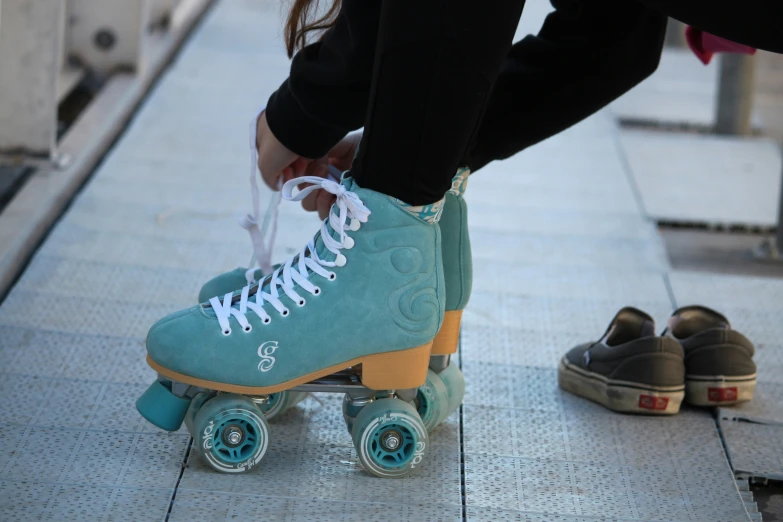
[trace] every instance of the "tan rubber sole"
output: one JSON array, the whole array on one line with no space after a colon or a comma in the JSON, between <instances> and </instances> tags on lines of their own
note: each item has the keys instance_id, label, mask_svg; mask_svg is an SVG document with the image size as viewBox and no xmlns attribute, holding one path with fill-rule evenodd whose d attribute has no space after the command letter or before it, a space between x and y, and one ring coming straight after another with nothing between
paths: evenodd
<instances>
[{"instance_id":1,"label":"tan rubber sole","mask_svg":"<svg viewBox=\"0 0 783 522\"><path fill-rule=\"evenodd\" d=\"M266 387L258 387L228 384L196 378L165 368L147 356L147 361L150 367L160 374L175 381L212 390L249 395L266 395L286 390L327 376L345 369L362 365L358 371L362 384L368 388L375 390L409 389L418 387L424 384L426 380L432 342L415 348L365 356L343 362L277 385Z\"/></svg>"},{"instance_id":2,"label":"tan rubber sole","mask_svg":"<svg viewBox=\"0 0 783 522\"><path fill-rule=\"evenodd\" d=\"M626 413L632 413L648 415L672 415L678 413L685 394L684 387L641 387L637 384L610 380L588 375L561 360L558 370L558 383L561 388L574 394L588 399L614 411Z\"/></svg>"},{"instance_id":3,"label":"tan rubber sole","mask_svg":"<svg viewBox=\"0 0 783 522\"><path fill-rule=\"evenodd\" d=\"M725 378L716 375L714 379L702 377L695 379L689 379L687 375L685 380L686 388L685 401L694 406L727 406L749 401L753 399L756 385L756 374L741 377Z\"/></svg>"},{"instance_id":4,"label":"tan rubber sole","mask_svg":"<svg viewBox=\"0 0 783 522\"><path fill-rule=\"evenodd\" d=\"M432 351L432 355L451 355L457 352L462 314L463 310L457 310L453 311L446 311L444 315L444 319L440 329L433 341Z\"/></svg>"}]
</instances>

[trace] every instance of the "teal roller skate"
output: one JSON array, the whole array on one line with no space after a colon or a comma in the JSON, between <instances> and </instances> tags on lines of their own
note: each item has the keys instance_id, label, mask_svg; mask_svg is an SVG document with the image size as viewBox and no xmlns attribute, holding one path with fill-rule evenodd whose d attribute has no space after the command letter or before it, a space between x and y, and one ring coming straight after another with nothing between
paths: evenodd
<instances>
[{"instance_id":1,"label":"teal roller skate","mask_svg":"<svg viewBox=\"0 0 783 522\"><path fill-rule=\"evenodd\" d=\"M465 387L463 375L458 365L450 357L457 352L462 313L469 300L472 284L472 258L467 220L467 206L463 196L467 186L469 170L461 167L452 181L452 187L446 195L439 223L442 241L442 255L446 288L446 296L444 322L434 340L430 365L431 371L425 383L418 392L414 403L429 432L456 411L462 403ZM240 267L215 277L204 285L199 294L199 302L207 302L210 297L236 291L247 284L252 284L263 277L262 268L244 268ZM346 394L343 410L346 426L350 434L358 406L348 406L354 400ZM255 259L262 259L269 253L269 249L264 250L259 240L254 240ZM297 403L289 402L289 406L276 409L266 418L270 419Z\"/></svg>"},{"instance_id":2,"label":"teal roller skate","mask_svg":"<svg viewBox=\"0 0 783 522\"><path fill-rule=\"evenodd\" d=\"M464 378L458 364L450 357L457 352L462 314L469 300L472 287L472 257L467 219L467 206L463 196L466 189L470 171L466 168L460 168L452 181L452 187L446 194L443 212L439 223L442 239L442 253L446 291L444 322L434 340L431 354L430 367L431 371L425 384L420 390L416 402L417 408L422 418L427 420L428 429L432 429L447 418L460 407L464 397L465 387Z\"/></svg>"},{"instance_id":3,"label":"teal roller skate","mask_svg":"<svg viewBox=\"0 0 783 522\"><path fill-rule=\"evenodd\" d=\"M185 421L195 441L209 440L198 447L207 462L216 470L228 472L248 471L260 463L268 436L262 409L273 404L274 394L321 391L345 393L358 405L372 406L372 418L362 415L364 407L353 407L356 415L351 434L358 451L379 425L377 419L404 418L396 429L403 437L404 447L393 456L364 461L366 471L379 476L401 476L418 466L427 448L426 429L418 412L410 406L428 377L431 346L443 320L445 298L438 219L442 202L418 210L381 194L358 186L350 177L339 183L311 176L292 180L283 187L284 198L297 201L320 187L336 195L336 202L318 234L297 254L258 283L171 315L155 323L147 337L148 363L160 376L152 388L166 411L146 412L145 417L169 429L182 422L183 403L190 402ZM293 189L301 183L313 184L293 196ZM138 404L140 410L150 410L150 401L141 399ZM393 441L384 435L387 449ZM415 446L409 456L410 442Z\"/></svg>"}]
</instances>

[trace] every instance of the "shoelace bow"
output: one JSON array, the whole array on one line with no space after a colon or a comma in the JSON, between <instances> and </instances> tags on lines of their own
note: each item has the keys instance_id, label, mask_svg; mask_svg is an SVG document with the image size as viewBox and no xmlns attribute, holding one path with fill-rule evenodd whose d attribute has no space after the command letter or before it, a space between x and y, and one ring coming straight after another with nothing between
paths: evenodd
<instances>
[{"instance_id":1,"label":"shoelace bow","mask_svg":"<svg viewBox=\"0 0 783 522\"><path fill-rule=\"evenodd\" d=\"M249 284L242 289L236 308L233 302L233 293L226 293L221 303L220 297L214 297L209 300L224 334L231 334L229 319L233 316L245 332L249 332L252 328L246 317L248 310L253 311L266 325L272 320L263 307L268 302L284 317L290 312L281 301L280 290L299 306L304 306L306 302L297 291L297 287L315 296L320 295L320 289L309 280L311 272L333 281L337 275L325 268L345 266L346 258L339 250L353 248L354 240L346 234L346 230L356 231L369 217L370 211L355 193L347 190L343 185L332 180L313 176L304 176L289 181L282 186L281 197L290 201L300 201L313 191L323 189L335 195L336 199L328 216L322 223L320 236L326 250L335 255L334 261L323 260L318 255L315 245L318 234L295 256L290 259L263 280L254 295L249 296L254 284ZM294 189L305 182L311 185L293 194ZM338 234L338 240L331 236L330 229Z\"/></svg>"}]
</instances>

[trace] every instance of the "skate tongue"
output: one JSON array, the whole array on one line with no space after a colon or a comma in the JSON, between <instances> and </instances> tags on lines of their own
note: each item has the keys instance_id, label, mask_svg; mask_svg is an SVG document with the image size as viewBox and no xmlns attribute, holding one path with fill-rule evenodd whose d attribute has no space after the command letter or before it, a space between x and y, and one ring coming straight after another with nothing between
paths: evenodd
<instances>
[{"instance_id":1,"label":"skate tongue","mask_svg":"<svg viewBox=\"0 0 783 522\"><path fill-rule=\"evenodd\" d=\"M315 249L318 256L322 261L332 262L336 259L336 255L327 249L321 236L320 230L317 234L315 241ZM329 229L330 236L335 240L339 241L339 233L333 230L330 225L327 224L327 228Z\"/></svg>"},{"instance_id":2,"label":"skate tongue","mask_svg":"<svg viewBox=\"0 0 783 522\"><path fill-rule=\"evenodd\" d=\"M333 262L337 256L326 248L321 236L321 232L319 231L315 239L315 248L318 256L322 261ZM346 175L341 181L342 186L348 191L354 191L358 186L352 177ZM326 228L327 228L331 237L337 241L340 241L340 233L334 230L329 222L329 218L327 218ZM330 210L330 213L338 214L339 210L335 208L336 202ZM351 218L346 219L346 227L349 227L351 222Z\"/></svg>"},{"instance_id":3,"label":"skate tongue","mask_svg":"<svg viewBox=\"0 0 783 522\"><path fill-rule=\"evenodd\" d=\"M338 256L327 249L322 237L322 231L319 230L316 234L313 241L315 251L319 259L326 262L334 262ZM267 275L260 282L249 289L248 297L252 297L260 291L269 293L271 278L275 271ZM336 241L340 242L340 233L332 227L328 218L327 218L325 227L330 236ZM359 187L350 177L344 177L340 183L349 191ZM242 289L238 289L232 293L232 308L238 308L241 299ZM290 263L293 268L297 268L299 253L293 259L282 264L277 270L282 270L283 265ZM214 311L210 305L206 305L204 309L207 314L214 316ZM333 206L331 212L336 216L340 211ZM346 228L350 226L352 218L346 219ZM310 255L309 249L304 255ZM222 303L223 296L218 296Z\"/></svg>"}]
</instances>

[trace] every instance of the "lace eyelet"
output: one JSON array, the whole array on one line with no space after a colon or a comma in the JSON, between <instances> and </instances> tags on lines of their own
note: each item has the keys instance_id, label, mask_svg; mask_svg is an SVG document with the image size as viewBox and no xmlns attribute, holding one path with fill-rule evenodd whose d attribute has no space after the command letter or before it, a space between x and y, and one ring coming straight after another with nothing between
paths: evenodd
<instances>
[{"instance_id":1,"label":"lace eyelet","mask_svg":"<svg viewBox=\"0 0 783 522\"><path fill-rule=\"evenodd\" d=\"M336 275L333 271L332 273L330 273L328 278L331 282L332 281L336 280Z\"/></svg>"},{"instance_id":2,"label":"lace eyelet","mask_svg":"<svg viewBox=\"0 0 783 522\"><path fill-rule=\"evenodd\" d=\"M247 327L243 328L243 331L246 333L250 333L252 330L252 325L249 325L248 323Z\"/></svg>"},{"instance_id":3,"label":"lace eyelet","mask_svg":"<svg viewBox=\"0 0 783 522\"><path fill-rule=\"evenodd\" d=\"M305 299L301 299L297 304L299 307L303 307L306 303L306 301Z\"/></svg>"},{"instance_id":4,"label":"lace eyelet","mask_svg":"<svg viewBox=\"0 0 783 522\"><path fill-rule=\"evenodd\" d=\"M355 245L355 242L352 237L346 236L344 242L344 248L348 250L352 249Z\"/></svg>"},{"instance_id":5,"label":"lace eyelet","mask_svg":"<svg viewBox=\"0 0 783 522\"><path fill-rule=\"evenodd\" d=\"M262 320L263 324L267 325L271 323L271 318L268 317Z\"/></svg>"},{"instance_id":6,"label":"lace eyelet","mask_svg":"<svg viewBox=\"0 0 783 522\"><path fill-rule=\"evenodd\" d=\"M347 258L342 254L338 254L335 260L335 262L336 266L341 267L345 266L347 262Z\"/></svg>"},{"instance_id":7,"label":"lace eyelet","mask_svg":"<svg viewBox=\"0 0 783 522\"><path fill-rule=\"evenodd\" d=\"M312 293L316 296L320 295L321 291L320 287L315 287Z\"/></svg>"},{"instance_id":8,"label":"lace eyelet","mask_svg":"<svg viewBox=\"0 0 783 522\"><path fill-rule=\"evenodd\" d=\"M228 336L231 335L232 332L230 328L226 330L221 331L224 336Z\"/></svg>"},{"instance_id":9,"label":"lace eyelet","mask_svg":"<svg viewBox=\"0 0 783 522\"><path fill-rule=\"evenodd\" d=\"M290 314L289 309L285 308L281 313L282 318L283 317L286 317Z\"/></svg>"}]
</instances>

